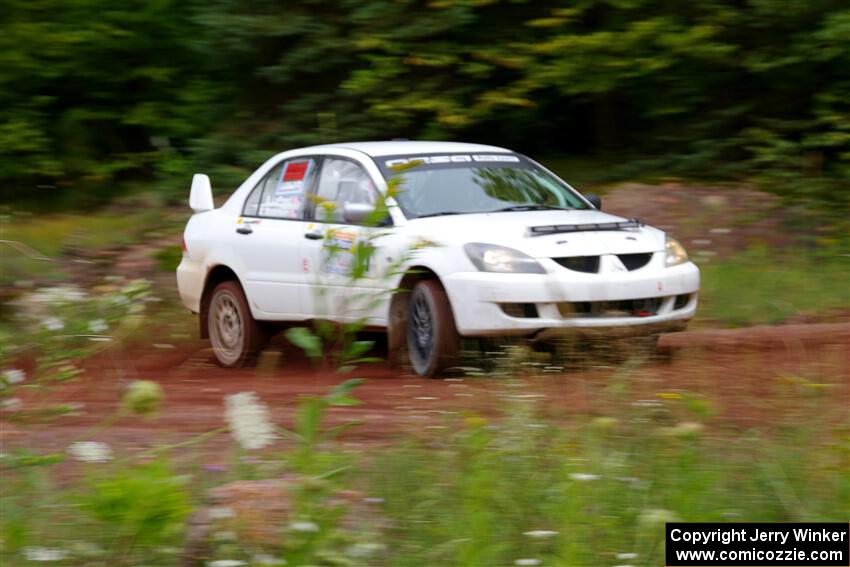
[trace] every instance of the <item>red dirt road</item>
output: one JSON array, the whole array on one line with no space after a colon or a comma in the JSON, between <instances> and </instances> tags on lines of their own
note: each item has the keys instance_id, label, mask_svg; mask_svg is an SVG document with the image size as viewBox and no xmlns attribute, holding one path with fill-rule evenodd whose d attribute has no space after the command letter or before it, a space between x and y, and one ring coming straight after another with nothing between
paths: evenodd
<instances>
[{"instance_id":1,"label":"red dirt road","mask_svg":"<svg viewBox=\"0 0 850 567\"><path fill-rule=\"evenodd\" d=\"M471 411L487 415L498 414L507 394L519 399L540 399L546 412L556 418L578 414L609 415L613 408L606 390L613 380L628 381L630 400L673 398L682 393L707 399L716 410L714 421L728 427L772 427L812 409L805 397L812 393L819 417L846 424L848 403L848 349L850 325L844 323L676 333L663 337L660 347L674 350L671 362L638 365L627 371L610 364L587 365L562 372L516 379L482 378L425 379L402 375L382 364L367 365L350 375L316 371L292 346L267 352L256 369L222 369L214 364L210 349L202 342L187 343L170 348L160 344L145 351L114 349L89 361L80 379L55 387L48 400L52 403L82 404L79 412L44 426L32 425L20 428L4 424L0 436L6 448L24 445L44 451L61 451L74 440L108 441L118 452L127 453L188 439L192 436L224 425L224 397L237 392L254 391L268 405L276 422L291 427L299 396L324 393L333 385L354 376L367 379L354 393L362 405L330 409L329 420L332 425L356 419L363 422L342 438L348 445L390 443L401 434L446 427L446 415ZM161 383L165 396L158 418L125 417L102 431L96 425L116 411L128 382L141 378ZM204 450L214 452L229 445L224 433L208 442ZM23 397L24 407L49 401Z\"/></svg>"}]
</instances>

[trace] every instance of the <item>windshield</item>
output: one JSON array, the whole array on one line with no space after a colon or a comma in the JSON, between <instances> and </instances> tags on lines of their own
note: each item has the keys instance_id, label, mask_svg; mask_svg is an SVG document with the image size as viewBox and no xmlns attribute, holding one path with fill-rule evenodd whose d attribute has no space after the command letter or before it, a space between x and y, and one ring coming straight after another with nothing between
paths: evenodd
<instances>
[{"instance_id":1,"label":"windshield","mask_svg":"<svg viewBox=\"0 0 850 567\"><path fill-rule=\"evenodd\" d=\"M408 218L449 214L460 214L547 209L586 209L590 208L578 194L564 183L524 158L513 154L442 154L417 156L394 156L375 158L387 179L401 179L396 200Z\"/></svg>"}]
</instances>

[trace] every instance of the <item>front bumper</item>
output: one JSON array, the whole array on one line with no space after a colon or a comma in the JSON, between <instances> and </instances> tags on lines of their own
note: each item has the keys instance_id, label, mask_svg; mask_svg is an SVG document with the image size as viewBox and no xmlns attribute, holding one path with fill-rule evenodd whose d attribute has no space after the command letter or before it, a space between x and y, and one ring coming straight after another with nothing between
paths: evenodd
<instances>
[{"instance_id":1,"label":"front bumper","mask_svg":"<svg viewBox=\"0 0 850 567\"><path fill-rule=\"evenodd\" d=\"M547 270L547 274L509 274L478 272L457 272L442 279L450 300L459 333L465 336L555 334L570 330L598 330L631 329L637 334L681 329L694 316L698 301L699 269L690 262L674 267L652 266L633 271L586 274L564 269L550 260L543 259L542 263Z\"/></svg>"}]
</instances>

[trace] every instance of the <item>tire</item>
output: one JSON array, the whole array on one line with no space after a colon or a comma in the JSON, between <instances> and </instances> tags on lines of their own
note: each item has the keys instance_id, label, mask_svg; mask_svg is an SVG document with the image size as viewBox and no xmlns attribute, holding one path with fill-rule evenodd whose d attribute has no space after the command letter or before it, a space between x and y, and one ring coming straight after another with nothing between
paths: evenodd
<instances>
[{"instance_id":1,"label":"tire","mask_svg":"<svg viewBox=\"0 0 850 567\"><path fill-rule=\"evenodd\" d=\"M409 301L406 328L408 357L414 370L419 376L434 376L457 363L461 341L455 323L448 297L439 282L435 280L420 281L414 288Z\"/></svg>"},{"instance_id":2,"label":"tire","mask_svg":"<svg viewBox=\"0 0 850 567\"><path fill-rule=\"evenodd\" d=\"M225 281L215 286L208 303L206 316L209 336L216 359L223 367L240 367L252 363L265 345L267 336L263 328L252 316L242 288L237 281Z\"/></svg>"}]
</instances>

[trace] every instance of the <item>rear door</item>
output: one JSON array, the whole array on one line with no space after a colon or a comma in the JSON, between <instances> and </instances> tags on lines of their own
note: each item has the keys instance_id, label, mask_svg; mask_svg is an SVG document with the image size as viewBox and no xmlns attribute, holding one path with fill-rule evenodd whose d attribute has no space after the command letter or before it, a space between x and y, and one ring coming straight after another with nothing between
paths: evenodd
<instances>
[{"instance_id":1,"label":"rear door","mask_svg":"<svg viewBox=\"0 0 850 567\"><path fill-rule=\"evenodd\" d=\"M318 160L312 157L299 157L283 161L275 166L259 181L244 203L242 215L236 222L234 244L235 254L242 266L240 271L249 301L255 308L271 318L294 319L308 318L309 313L301 302L301 289L305 284L305 276L301 262L300 249L304 231L307 195L316 176Z\"/></svg>"}]
</instances>

